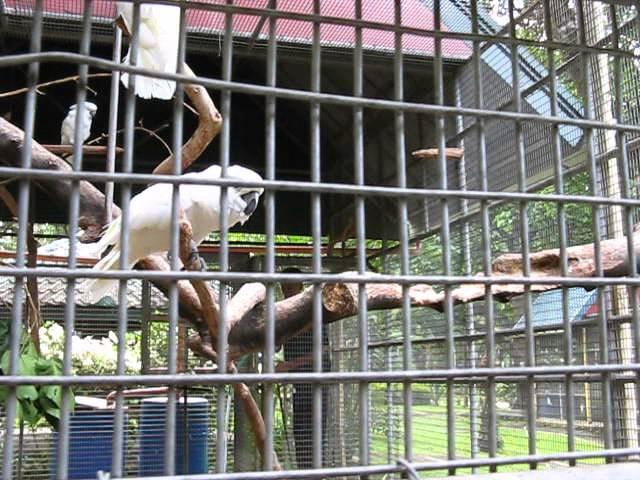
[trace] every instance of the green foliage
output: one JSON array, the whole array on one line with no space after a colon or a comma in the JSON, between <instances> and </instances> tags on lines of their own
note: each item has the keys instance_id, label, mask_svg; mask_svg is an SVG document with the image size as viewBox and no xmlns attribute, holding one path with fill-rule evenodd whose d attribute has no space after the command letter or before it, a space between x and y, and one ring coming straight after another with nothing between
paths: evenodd
<instances>
[{"instance_id":1,"label":"green foliage","mask_svg":"<svg viewBox=\"0 0 640 480\"><path fill-rule=\"evenodd\" d=\"M533 252L541 249L558 247L558 236L557 232L559 215L558 207L555 202L539 201L530 203L527 210L528 222L530 226L530 244ZM493 210L492 223L492 251L498 253L515 250L520 243L520 206L516 204L503 204ZM569 240L572 245L592 242L592 209L588 204L580 203L566 203L564 207ZM576 195L589 195L589 173L581 173L565 179L564 193ZM548 186L536 192L542 194L555 194L555 186Z\"/></svg>"},{"instance_id":2,"label":"green foliage","mask_svg":"<svg viewBox=\"0 0 640 480\"><path fill-rule=\"evenodd\" d=\"M90 336L84 337L73 335L72 340L72 370L75 375L89 375L112 374L116 372L117 360L118 338L114 332L109 332L107 337L95 338ZM64 354L64 329L54 321L41 326L40 335L42 352L47 356L61 361ZM128 332L126 338L127 347L125 353L125 369L127 373L138 373L140 366L140 333Z\"/></svg>"},{"instance_id":3,"label":"green foliage","mask_svg":"<svg viewBox=\"0 0 640 480\"><path fill-rule=\"evenodd\" d=\"M33 427L47 423L57 430L59 423L62 398L62 391L59 386L49 385L19 385L16 390L18 421ZM17 374L25 376L53 376L62 374L62 364L58 358L47 358L38 353L30 336L23 334L18 359ZM9 322L0 322L0 369L4 375L10 372L11 354L9 347ZM5 403L9 395L9 386L0 386L0 402Z\"/></svg>"}]
</instances>

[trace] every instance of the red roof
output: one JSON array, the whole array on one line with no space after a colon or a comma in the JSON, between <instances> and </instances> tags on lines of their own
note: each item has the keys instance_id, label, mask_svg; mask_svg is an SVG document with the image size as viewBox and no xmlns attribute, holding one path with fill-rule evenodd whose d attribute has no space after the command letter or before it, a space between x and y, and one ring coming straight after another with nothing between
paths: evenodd
<instances>
[{"instance_id":1,"label":"red roof","mask_svg":"<svg viewBox=\"0 0 640 480\"><path fill-rule=\"evenodd\" d=\"M188 19L190 31L202 33L221 33L224 29L225 17L223 13L199 9L197 4L224 4L226 0L202 0L191 3ZM420 0L402 0L402 21L404 26L429 30L433 29L434 21L433 14L429 7ZM312 22L299 20L279 19L276 27L278 40L287 42L309 44L312 37ZM362 18L367 21L390 25L394 25L394 0L362 0ZM326 23L321 26L321 45L353 48L355 35L353 27ZM370 50L393 51L395 43L394 32L364 28L363 33L363 47ZM350 19L355 19L355 8L353 0L321 0L321 15ZM405 53L431 57L434 53L434 42L432 38L414 35L403 35L403 48ZM45 13L56 15L80 15L84 1L53 0L44 0ZM233 21L234 34L243 37L252 36L259 23L260 15L234 14ZM467 58L472 54L469 46L464 41L447 39L443 41L443 57L448 58ZM278 0L278 11L305 14L313 14L313 0ZM35 0L9 0L5 2L8 13L31 15ZM115 3L111 1L97 0L93 2L95 18L112 18L115 14ZM234 5L247 8L260 9L268 7L269 0L235 0ZM258 38L265 39L268 32L268 22L264 22ZM443 31L448 29L443 25Z\"/></svg>"}]
</instances>

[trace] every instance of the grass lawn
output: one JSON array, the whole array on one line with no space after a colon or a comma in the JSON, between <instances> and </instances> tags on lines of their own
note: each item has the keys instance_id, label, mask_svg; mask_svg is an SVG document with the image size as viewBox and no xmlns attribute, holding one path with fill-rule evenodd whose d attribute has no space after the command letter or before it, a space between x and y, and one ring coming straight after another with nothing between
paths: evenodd
<instances>
[{"instance_id":1,"label":"grass lawn","mask_svg":"<svg viewBox=\"0 0 640 480\"><path fill-rule=\"evenodd\" d=\"M413 432L413 452L415 461L427 461L447 458L447 419L445 406L426 406L420 405L413 408L412 424ZM528 455L528 433L526 429L508 424L499 425L499 434L504 442L502 448L498 453L499 457ZM471 458L469 410L460 406L456 410L456 458ZM539 426L536 437L537 454L567 452L567 434L560 431L545 430ZM388 439L386 434L376 432L372 437L372 459L386 461ZM601 441L591 438L577 436L576 441L576 450L581 451L597 450L603 448ZM528 469L527 465L500 466L499 471L515 471ZM398 432L397 446L393 450L402 454L402 433ZM427 472L424 476L441 476L448 475L446 471ZM603 463L600 459L589 460L589 463ZM545 464L538 468L546 468Z\"/></svg>"}]
</instances>

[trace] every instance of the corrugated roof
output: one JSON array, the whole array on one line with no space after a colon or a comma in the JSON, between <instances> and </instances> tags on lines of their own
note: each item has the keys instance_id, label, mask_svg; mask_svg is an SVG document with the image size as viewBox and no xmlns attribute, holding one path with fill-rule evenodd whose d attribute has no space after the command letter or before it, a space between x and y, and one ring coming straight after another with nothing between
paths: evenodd
<instances>
[{"instance_id":1,"label":"corrugated roof","mask_svg":"<svg viewBox=\"0 0 640 480\"><path fill-rule=\"evenodd\" d=\"M191 3L187 19L190 33L209 34L216 37L224 31L225 17L223 13L198 8L198 4L225 4L224 0L203 0ZM402 0L402 22L404 26L433 30L434 20L431 8L419 0ZM310 45L312 37L312 22L298 20L282 19L277 21L277 39L283 42ZM265 40L268 33L268 22L260 22L261 16L250 14L233 14L233 36ZM390 25L394 25L394 0L362 0L362 16L364 20ZM353 27L326 23L321 26L321 43L326 46L353 48L355 35ZM45 0L44 5L46 17L78 19L83 10L83 1ZM363 47L368 50L393 52L395 43L394 32L371 29L363 29ZM321 0L321 15L347 19L355 19L354 1L349 0ZM403 35L403 49L405 53L422 56L434 56L434 42L432 38L413 35ZM467 59L471 54L471 49L467 43L459 40L447 39L442 42L444 57L448 59ZM313 14L313 0L279 0L277 6L279 11L306 14ZM5 13L22 16L31 16L35 4L35 0L7 0ZM109 22L115 15L115 5L112 1L93 1L94 16L99 23ZM233 5L262 10L268 6L269 0L236 0ZM448 28L445 23L442 27L445 32Z\"/></svg>"},{"instance_id":2,"label":"corrugated roof","mask_svg":"<svg viewBox=\"0 0 640 480\"><path fill-rule=\"evenodd\" d=\"M533 306L532 319L534 328L539 327L560 326L563 322L563 297L562 290L552 290L538 295L533 302ZM569 316L572 323L583 319L597 298L597 289L588 291L580 287L576 287L567 289L569 305ZM521 329L525 327L525 318L523 314L513 328L516 329Z\"/></svg>"},{"instance_id":3,"label":"corrugated roof","mask_svg":"<svg viewBox=\"0 0 640 480\"><path fill-rule=\"evenodd\" d=\"M47 277L42 277L38 279L38 289L40 304L43 306L62 306L67 303L67 280L63 278ZM97 303L89 303L84 300L84 290L82 286L83 282L79 282L76 287L75 304L82 307L93 306L112 307L117 305L117 292L110 296L105 297ZM128 308L138 309L142 308L142 280L129 280L127 290ZM0 279L0 304L13 305L15 287L15 278L3 276ZM152 286L151 291L151 307L154 309L164 309L168 307L168 302L165 296L159 290Z\"/></svg>"}]
</instances>

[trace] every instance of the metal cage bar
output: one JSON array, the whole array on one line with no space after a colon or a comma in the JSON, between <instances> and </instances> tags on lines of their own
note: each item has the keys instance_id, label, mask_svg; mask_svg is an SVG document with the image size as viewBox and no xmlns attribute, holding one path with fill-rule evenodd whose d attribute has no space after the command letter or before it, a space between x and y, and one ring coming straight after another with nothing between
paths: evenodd
<instances>
[{"instance_id":1,"label":"metal cage bar","mask_svg":"<svg viewBox=\"0 0 640 480\"><path fill-rule=\"evenodd\" d=\"M429 11L429 21L419 26L409 13L412 2L357 0L345 14L330 1L312 0L306 9L285 0L244 7L229 0L207 3L158 1L180 9L177 69L165 73L135 65L142 40L145 2L133 1L130 64L120 63L121 36L116 32L112 55L104 59L91 52L92 32L105 18L93 19L98 2L82 1L78 53L42 49L55 18L41 0L27 10L33 25L28 51L1 56L0 69L28 67L20 163L0 165L0 175L17 181L19 191L15 265L0 264L0 276L14 279L8 366L0 382L5 387L3 477L11 480L17 458L14 426L20 414L18 392L22 386L59 386L63 391L55 477L68 478L72 426L71 389L115 389L111 478L139 478L126 447L132 427L124 388L163 386L168 390L163 431L163 478L234 479L372 477L417 478L420 471L453 475L514 466L520 469L567 468L588 461L627 460L640 455L636 406L640 395L640 324L637 298L639 282L633 231L640 201L635 193L639 127L624 100L631 69L640 63L632 43L634 4L575 0L575 10L565 11L550 1L502 2L506 25L497 25L481 0L415 2ZM59 64L79 69L72 169L58 171L33 168L31 154L37 123L37 86L40 69ZM62 375L23 375L19 361L27 280L56 278L66 284ZM72 350L82 308L76 288L82 279L117 279L117 364L110 375L73 375ZM136 81L148 76L177 82L171 110L173 168L171 176L136 172ZM169 270L135 271L129 267L131 198L136 184L165 183L172 189ZM30 267L25 261L32 185L55 181L70 184L68 265ZM219 92L223 123L219 146L220 179L181 177L186 83ZM81 268L81 249L77 242L81 181L105 183L106 216L111 217L114 189L121 190L121 256L118 268L104 273ZM179 371L180 281L218 282L220 317L216 365L191 363L192 371ZM219 255L211 272L180 270L180 189L192 185L220 187ZM191 475L178 471L178 393L203 388L213 390L215 437L214 473ZM231 291L240 282L265 283L265 301L250 314L264 314L260 370L234 374L228 326ZM168 299L161 308L167 332L162 374L150 366L147 342L140 373L129 373L127 335L137 320L129 305L135 280L143 280L143 303L151 308L153 293L148 282L167 281ZM239 472L228 426L229 388L244 382L262 394L263 459L254 472ZM311 300L304 329L312 331L307 369L279 371L279 284L306 283ZM108 158L105 171L91 171L83 158L81 131L90 68L115 72L110 82ZM263 188L264 232L250 232L264 244L262 268L233 252L230 213L236 187ZM228 175L238 143L237 114L246 96L264 110L264 144L255 150L264 154L263 181L242 181ZM294 193L310 198L305 256L278 257L281 198ZM191 21L204 13L224 18L217 34L221 58L206 62L220 67L220 78L191 74L184 62L197 29ZM290 452L299 446L287 436L295 426L288 416L297 386L310 386L310 462L306 470ZM575 243L574 207L592 213L587 235L593 236L594 276L574 279L569 250ZM336 273L323 255L336 232L325 232L334 214L347 216L353 229L337 242L351 247L356 272ZM324 285L338 282L358 286L353 318L335 320L324 306ZM609 277L602 264L606 240L625 233L628 274ZM119 74L130 74L124 105L124 152L119 173L115 161ZM381 318L368 300L373 290L392 284L402 296L393 313ZM492 257L514 249L522 254L522 270L509 278L493 270ZM551 324L540 323L538 284L561 291ZM549 246L557 246L558 266L552 275L538 276L531 255ZM441 312L412 307L420 283L442 291ZM596 290L589 314L576 319L571 293L577 286ZM524 301L503 307L496 303L493 287L521 285ZM483 306L457 305L456 289L472 285L484 287ZM526 429L521 439L527 450L516 454L500 449L506 436L516 435L510 422ZM308 155L293 175L285 167L288 141ZM590 30L594 9L607 13L610 31L599 37ZM545 385L553 386L559 421L544 417ZM408 148L437 147L434 163L407 158ZM327 432L326 423L339 415L345 422L339 440ZM534 225L538 204L555 211L547 225ZM255 31L240 44L237 24L251 17ZM404 46L417 37L433 51L421 57ZM295 23L308 36L306 44L281 33ZM502 167L515 179L511 190L495 187ZM584 419L580 402L597 403L598 420ZM446 153L449 145L464 146L463 159L455 165ZM285 112L308 111L308 120L289 126ZM436 386L446 393L446 407L428 403ZM465 58L447 58L446 50L453 42L467 52ZM511 230L498 225L499 212L512 208ZM585 175L585 188L577 193L567 186L578 175ZM505 388L517 392L508 408L498 404ZM306 266L301 274L278 271L287 262ZM153 315L147 309L140 328L150 336ZM392 40L372 54L370 37L383 39ZM251 62L264 67L264 80L254 81ZM549 424L559 440L551 450L545 439ZM344 32L348 40L326 41L331 29ZM21 16L1 9L0 26ZM508 163L498 164L491 154L513 152ZM307 62L288 79L287 64ZM435 439L422 434L425 416ZM348 333L338 332L333 323L344 320ZM325 368L324 355L332 356L332 372ZM334 199L348 199L334 213ZM598 70L605 57L612 71ZM574 99L572 114L567 113L569 93ZM382 396L386 418L378 418ZM544 163L536 152L546 146ZM611 89L604 93L595 78ZM389 203L394 213L382 212Z\"/></svg>"}]
</instances>

